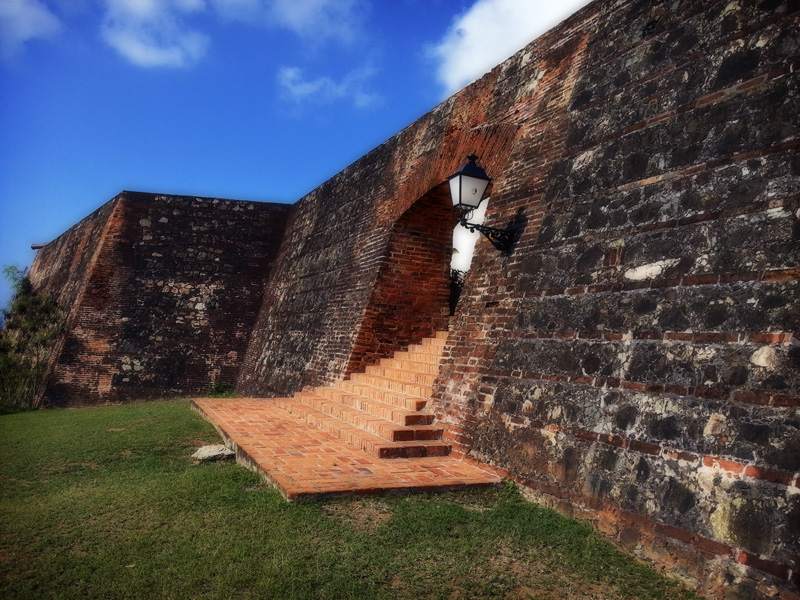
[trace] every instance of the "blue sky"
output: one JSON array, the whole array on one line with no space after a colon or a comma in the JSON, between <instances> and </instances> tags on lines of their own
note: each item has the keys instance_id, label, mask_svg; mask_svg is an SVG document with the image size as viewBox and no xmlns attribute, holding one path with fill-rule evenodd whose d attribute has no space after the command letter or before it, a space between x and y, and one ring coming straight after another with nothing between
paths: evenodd
<instances>
[{"instance_id":1,"label":"blue sky","mask_svg":"<svg viewBox=\"0 0 800 600\"><path fill-rule=\"evenodd\" d=\"M0 265L29 266L35 255L29 244L48 242L123 190L284 202L293 202L436 106L440 101L478 77L586 3L575 0L0 0ZM0 306L11 298L6 280L0 281Z\"/></svg>"}]
</instances>

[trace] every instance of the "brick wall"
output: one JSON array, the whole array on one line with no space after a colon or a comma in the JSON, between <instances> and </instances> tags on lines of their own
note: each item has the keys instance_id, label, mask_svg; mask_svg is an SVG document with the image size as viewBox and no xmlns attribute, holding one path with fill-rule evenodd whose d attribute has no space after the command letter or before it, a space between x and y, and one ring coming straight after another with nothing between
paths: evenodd
<instances>
[{"instance_id":1,"label":"brick wall","mask_svg":"<svg viewBox=\"0 0 800 600\"><path fill-rule=\"evenodd\" d=\"M280 242L291 206L284 205L124 192L99 211L40 251L32 270L32 280L57 291L57 297L72 306L67 334L44 393L44 405L72 405L204 393L212 382L235 383L251 327L256 318L270 264Z\"/></svg>"},{"instance_id":2,"label":"brick wall","mask_svg":"<svg viewBox=\"0 0 800 600\"><path fill-rule=\"evenodd\" d=\"M449 195L448 186L443 185L424 197L405 212L395 225L366 309L358 327L358 333L344 375L363 371L366 366L377 363L381 358L390 357L400 348L432 336L437 331L446 329L448 324L450 284L449 270L453 230L457 221Z\"/></svg>"},{"instance_id":3,"label":"brick wall","mask_svg":"<svg viewBox=\"0 0 800 600\"><path fill-rule=\"evenodd\" d=\"M484 124L481 113L472 111L472 103L487 103L491 98L463 96L451 99L334 177L296 204L241 371L238 388L242 395L285 396L305 387L338 380L359 366L406 346L435 326L443 326L448 292L444 290L456 217L444 210L447 200L441 183L464 162L466 155L476 148L486 149L484 164L499 171L507 160L505 149L520 130L515 123ZM432 269L423 269L415 283L421 289L435 290L430 297L409 293L409 271L402 265L414 256L403 254L403 247L412 248L431 261ZM385 329L377 336L371 329L380 324ZM428 244L412 242L427 237Z\"/></svg>"},{"instance_id":4,"label":"brick wall","mask_svg":"<svg viewBox=\"0 0 800 600\"><path fill-rule=\"evenodd\" d=\"M75 322L79 317L81 303L89 278L92 266L96 259L111 216L116 209L119 198L115 198L78 223L56 239L39 250L29 272L29 279L36 290L47 292L64 309L67 323ZM63 346L67 338L66 334L55 342L49 357L46 380L50 379L57 369ZM35 399L38 406L44 399L40 397Z\"/></svg>"},{"instance_id":5,"label":"brick wall","mask_svg":"<svg viewBox=\"0 0 800 600\"><path fill-rule=\"evenodd\" d=\"M117 203L116 197L78 223L56 239L39 250L29 273L29 277L34 287L38 290L47 292L60 304L66 307L76 307L92 263L99 248L106 224Z\"/></svg>"}]
</instances>

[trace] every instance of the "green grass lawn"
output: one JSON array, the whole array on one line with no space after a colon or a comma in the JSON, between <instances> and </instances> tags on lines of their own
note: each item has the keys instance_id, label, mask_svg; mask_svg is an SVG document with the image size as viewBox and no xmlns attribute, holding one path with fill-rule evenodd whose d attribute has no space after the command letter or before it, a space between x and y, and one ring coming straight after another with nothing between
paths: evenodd
<instances>
[{"instance_id":1,"label":"green grass lawn","mask_svg":"<svg viewBox=\"0 0 800 600\"><path fill-rule=\"evenodd\" d=\"M8 598L221 598L627 598L693 598L691 594L614 549L586 526L522 500L514 488L437 496L416 496L289 505L254 474L234 464L195 464L190 457L198 445L220 441L212 427L189 409L185 400L74 410L55 410L0 416L0 434L6 449L0 458L0 567L2 574L0 596Z\"/></svg>"}]
</instances>

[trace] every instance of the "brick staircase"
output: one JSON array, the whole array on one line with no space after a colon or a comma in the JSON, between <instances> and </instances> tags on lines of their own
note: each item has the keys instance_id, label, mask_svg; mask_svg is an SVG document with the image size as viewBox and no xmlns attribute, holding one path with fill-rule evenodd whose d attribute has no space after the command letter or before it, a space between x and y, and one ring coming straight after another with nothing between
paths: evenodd
<instances>
[{"instance_id":1,"label":"brick staircase","mask_svg":"<svg viewBox=\"0 0 800 600\"><path fill-rule=\"evenodd\" d=\"M408 350L397 352L392 359L383 359L378 365L368 366L365 373L353 374L349 380L341 381L329 387L320 387L298 393L292 398L274 399L277 406L351 445L379 458L412 458L450 455L450 445L441 442L442 429L433 425L433 414L425 410L432 393L432 385L437 375L447 332L438 332L436 337L423 339L421 344L410 346Z\"/></svg>"},{"instance_id":2,"label":"brick staircase","mask_svg":"<svg viewBox=\"0 0 800 600\"><path fill-rule=\"evenodd\" d=\"M228 445L236 450L238 461L260 473L290 500L357 495L374 495L413 491L438 491L498 485L500 478L479 467L450 456L450 446L442 441L442 429L435 425L433 414L427 407L447 336L445 331L377 363L335 385L304 390L289 398L193 399L192 405L214 425Z\"/></svg>"}]
</instances>

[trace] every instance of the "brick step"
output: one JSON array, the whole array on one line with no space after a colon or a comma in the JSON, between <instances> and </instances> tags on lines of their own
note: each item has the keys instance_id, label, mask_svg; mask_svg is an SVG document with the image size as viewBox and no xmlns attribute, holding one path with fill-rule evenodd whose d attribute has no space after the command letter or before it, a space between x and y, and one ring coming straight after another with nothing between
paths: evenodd
<instances>
[{"instance_id":1,"label":"brick step","mask_svg":"<svg viewBox=\"0 0 800 600\"><path fill-rule=\"evenodd\" d=\"M439 360L428 362L414 361L404 357L400 357L396 354L394 358L390 358L382 359L378 365L373 365L383 367L394 368L431 374L438 375L440 368Z\"/></svg>"},{"instance_id":2,"label":"brick step","mask_svg":"<svg viewBox=\"0 0 800 600\"><path fill-rule=\"evenodd\" d=\"M427 385L419 383L414 383L366 373L358 373L351 375L350 381L362 383L394 392L405 394L416 397L429 398L432 393L432 385Z\"/></svg>"},{"instance_id":3,"label":"brick step","mask_svg":"<svg viewBox=\"0 0 800 600\"><path fill-rule=\"evenodd\" d=\"M416 364L421 364L434 365L438 369L441 359L441 355L437 354L414 352L408 350L403 351L399 351L391 358L382 359L381 362L389 360L398 360L412 362Z\"/></svg>"},{"instance_id":4,"label":"brick step","mask_svg":"<svg viewBox=\"0 0 800 600\"><path fill-rule=\"evenodd\" d=\"M407 426L422 425L430 425L435 417L432 413L413 410L374 399L335 387L321 387L312 391L317 394L390 421L399 425Z\"/></svg>"},{"instance_id":5,"label":"brick step","mask_svg":"<svg viewBox=\"0 0 800 600\"><path fill-rule=\"evenodd\" d=\"M448 336L448 332L444 331L439 331L432 337L428 337L421 340L421 345L444 346L446 342Z\"/></svg>"},{"instance_id":6,"label":"brick step","mask_svg":"<svg viewBox=\"0 0 800 600\"><path fill-rule=\"evenodd\" d=\"M278 398L274 400L276 406L321 430L333 435L343 441L374 456L385 459L396 458L408 458L442 456L449 456L450 446L439 441L412 441L392 442L306 404L297 399Z\"/></svg>"},{"instance_id":7,"label":"brick step","mask_svg":"<svg viewBox=\"0 0 800 600\"><path fill-rule=\"evenodd\" d=\"M437 358L441 357L444 347L443 345L425 344L413 344L408 346L408 348L404 351L411 353L430 355L436 356Z\"/></svg>"},{"instance_id":8,"label":"brick step","mask_svg":"<svg viewBox=\"0 0 800 600\"><path fill-rule=\"evenodd\" d=\"M402 425L362 410L335 399L324 396L319 393L320 389L313 392L300 392L292 398L320 411L328 414L348 423L393 442L424 440L437 440L441 438L443 432L440 428L429 425Z\"/></svg>"},{"instance_id":9,"label":"brick step","mask_svg":"<svg viewBox=\"0 0 800 600\"><path fill-rule=\"evenodd\" d=\"M236 447L237 457L250 466L255 465L291 499L383 492L392 493L402 489L427 490L461 489L465 486L497 486L500 478L450 457L451 445L442 440L443 430L433 425L434 415L425 409L433 386L371 374L361 374L332 386L307 389L293 398L255 399L197 399L195 404ZM416 351L396 353L394 358L382 360L375 372L406 377L398 372L416 373L422 381L432 382L436 375L446 332L419 345ZM418 461L381 460L394 458L425 459Z\"/></svg>"},{"instance_id":10,"label":"brick step","mask_svg":"<svg viewBox=\"0 0 800 600\"><path fill-rule=\"evenodd\" d=\"M365 374L370 375L374 375L403 382L416 383L432 387L437 375L435 374L386 366L381 364L366 366Z\"/></svg>"},{"instance_id":11,"label":"brick step","mask_svg":"<svg viewBox=\"0 0 800 600\"><path fill-rule=\"evenodd\" d=\"M332 386L304 390L291 398L280 398L275 400L278 407L313 426L375 456L382 458L401 458L447 456L450 452L450 444L441 441L443 430L433 425L434 416L429 412L424 412L438 373L442 350L446 341L446 331L410 347L408 351L397 352L393 358L381 360L379 364L367 366L365 373L352 374L350 380L338 382Z\"/></svg>"},{"instance_id":12,"label":"brick step","mask_svg":"<svg viewBox=\"0 0 800 600\"><path fill-rule=\"evenodd\" d=\"M334 387L353 394L365 397L365 398L389 404L412 411L420 411L427 407L428 399L423 397L416 397L382 388L378 388L367 383L357 381L348 380L337 382Z\"/></svg>"}]
</instances>

